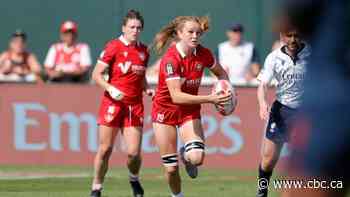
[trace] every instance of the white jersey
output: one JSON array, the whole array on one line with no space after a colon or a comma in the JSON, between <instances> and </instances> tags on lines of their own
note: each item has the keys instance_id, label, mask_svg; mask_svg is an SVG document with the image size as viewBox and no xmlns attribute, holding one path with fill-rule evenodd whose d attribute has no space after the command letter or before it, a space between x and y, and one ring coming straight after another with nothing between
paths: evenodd
<instances>
[{"instance_id":1,"label":"white jersey","mask_svg":"<svg viewBox=\"0 0 350 197\"><path fill-rule=\"evenodd\" d=\"M258 76L258 80L265 83L269 83L273 78L277 80L276 99L282 104L292 108L296 108L299 107L302 101L301 97L302 97L304 89L303 86L303 82L305 77L306 71L307 60L311 53L310 49L306 44L303 49L299 52L294 60L285 52L285 46L275 50L268 55L265 61L264 68Z\"/></svg>"}]
</instances>

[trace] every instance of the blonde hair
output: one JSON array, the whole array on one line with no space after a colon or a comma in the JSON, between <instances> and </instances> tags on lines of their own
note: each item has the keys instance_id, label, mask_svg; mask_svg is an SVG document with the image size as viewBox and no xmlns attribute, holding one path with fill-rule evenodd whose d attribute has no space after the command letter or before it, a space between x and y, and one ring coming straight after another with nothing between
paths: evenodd
<instances>
[{"instance_id":1,"label":"blonde hair","mask_svg":"<svg viewBox=\"0 0 350 197\"><path fill-rule=\"evenodd\" d=\"M157 53L160 54L169 41L174 39L177 38L177 31L182 30L184 26L184 24L188 21L192 21L197 22L200 26L202 33L203 33L209 30L209 17L207 16L197 17L199 16L178 16L165 26L157 33L155 37L152 45Z\"/></svg>"}]
</instances>

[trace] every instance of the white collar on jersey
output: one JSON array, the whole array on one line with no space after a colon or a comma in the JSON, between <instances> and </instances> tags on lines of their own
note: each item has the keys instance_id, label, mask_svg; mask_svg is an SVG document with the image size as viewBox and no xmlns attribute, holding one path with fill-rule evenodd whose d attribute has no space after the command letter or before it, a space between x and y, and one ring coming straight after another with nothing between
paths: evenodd
<instances>
[{"instance_id":1,"label":"white collar on jersey","mask_svg":"<svg viewBox=\"0 0 350 197\"><path fill-rule=\"evenodd\" d=\"M119 39L125 46L129 46L130 44L125 38L122 34L121 36L120 34ZM137 40L136 45L139 46L139 42Z\"/></svg>"},{"instance_id":2,"label":"white collar on jersey","mask_svg":"<svg viewBox=\"0 0 350 197\"><path fill-rule=\"evenodd\" d=\"M186 56L186 54L181 47L179 42L177 43L176 44L176 48L182 58L185 58ZM196 55L197 53L197 49L196 47L193 51L193 54Z\"/></svg>"}]
</instances>

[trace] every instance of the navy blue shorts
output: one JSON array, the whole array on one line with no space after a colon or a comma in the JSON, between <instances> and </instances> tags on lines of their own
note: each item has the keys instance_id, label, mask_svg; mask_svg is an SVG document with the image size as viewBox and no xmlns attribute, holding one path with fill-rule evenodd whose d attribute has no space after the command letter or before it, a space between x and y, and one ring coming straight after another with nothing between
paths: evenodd
<instances>
[{"instance_id":1,"label":"navy blue shorts","mask_svg":"<svg viewBox=\"0 0 350 197\"><path fill-rule=\"evenodd\" d=\"M281 143L288 142L290 135L289 129L290 129L297 116L297 109L291 108L282 104L278 101L275 101L272 105L270 114L267 126L266 128L265 137L270 140L276 143Z\"/></svg>"}]
</instances>

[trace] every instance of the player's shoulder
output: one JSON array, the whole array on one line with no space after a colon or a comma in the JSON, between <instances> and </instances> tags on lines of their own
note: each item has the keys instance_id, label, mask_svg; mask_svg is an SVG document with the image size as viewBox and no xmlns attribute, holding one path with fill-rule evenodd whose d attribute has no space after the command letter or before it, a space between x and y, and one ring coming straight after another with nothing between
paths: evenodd
<instances>
[{"instance_id":1,"label":"player's shoulder","mask_svg":"<svg viewBox=\"0 0 350 197\"><path fill-rule=\"evenodd\" d=\"M171 45L165 52L162 59L171 59L178 60L180 59L180 55L176 48L176 45Z\"/></svg>"},{"instance_id":2,"label":"player's shoulder","mask_svg":"<svg viewBox=\"0 0 350 197\"><path fill-rule=\"evenodd\" d=\"M266 59L268 59L269 57L269 59L278 57L282 55L283 55L282 48L283 47L279 47L275 49L268 54Z\"/></svg>"},{"instance_id":3,"label":"player's shoulder","mask_svg":"<svg viewBox=\"0 0 350 197\"><path fill-rule=\"evenodd\" d=\"M118 46L122 44L122 43L118 38L115 38L111 39L106 42L106 46Z\"/></svg>"},{"instance_id":4,"label":"player's shoulder","mask_svg":"<svg viewBox=\"0 0 350 197\"><path fill-rule=\"evenodd\" d=\"M196 48L196 51L197 55L207 56L211 56L212 55L212 51L208 48L205 47L201 45L197 45L199 46Z\"/></svg>"},{"instance_id":5,"label":"player's shoulder","mask_svg":"<svg viewBox=\"0 0 350 197\"><path fill-rule=\"evenodd\" d=\"M118 38L113 38L115 39L108 40L105 44L105 50L113 50L121 48L123 44L122 43Z\"/></svg>"}]
</instances>

